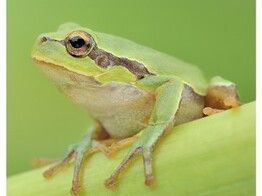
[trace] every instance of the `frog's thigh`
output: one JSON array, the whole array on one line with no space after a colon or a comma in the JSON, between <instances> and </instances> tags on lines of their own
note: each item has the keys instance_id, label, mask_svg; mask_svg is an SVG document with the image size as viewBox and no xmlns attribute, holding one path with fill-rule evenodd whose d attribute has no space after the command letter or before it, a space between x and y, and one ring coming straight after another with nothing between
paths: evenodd
<instances>
[{"instance_id":1,"label":"frog's thigh","mask_svg":"<svg viewBox=\"0 0 262 196\"><path fill-rule=\"evenodd\" d=\"M178 79L174 77L155 77L153 76L141 81L142 82L137 85L141 88L155 89L156 95L156 99L154 107L148 123L149 124L145 129L140 132L138 140L132 145L129 151L123 160L118 167L114 170L112 174L105 182L105 186L108 188L112 188L115 184L117 180L119 175L128 164L135 156L137 154L141 152L143 157L144 165L145 182L148 186L153 182L154 176L153 178L152 161L152 154L153 148L155 144L161 137L165 131L169 128L173 126L176 113L178 110L184 88L184 84Z\"/></svg>"},{"instance_id":2,"label":"frog's thigh","mask_svg":"<svg viewBox=\"0 0 262 196\"><path fill-rule=\"evenodd\" d=\"M205 98L205 107L203 111L204 115L209 115L223 111L229 109L233 107L236 107L240 105L240 102L238 96L237 89L235 84L220 77L214 77L213 79L212 77L210 84L208 88L206 97Z\"/></svg>"},{"instance_id":3,"label":"frog's thigh","mask_svg":"<svg viewBox=\"0 0 262 196\"><path fill-rule=\"evenodd\" d=\"M203 117L204 100L204 96L202 96L198 94L189 86L185 84L184 87L182 94L181 100L178 111L177 111L175 119L175 125L177 125L188 122L193 120L198 119Z\"/></svg>"}]
</instances>

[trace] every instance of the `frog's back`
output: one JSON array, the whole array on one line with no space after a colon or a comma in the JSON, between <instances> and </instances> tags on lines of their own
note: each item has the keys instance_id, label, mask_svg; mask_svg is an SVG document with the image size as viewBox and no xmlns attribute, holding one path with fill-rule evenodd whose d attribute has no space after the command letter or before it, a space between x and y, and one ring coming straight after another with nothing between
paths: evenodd
<instances>
[{"instance_id":1,"label":"frog's back","mask_svg":"<svg viewBox=\"0 0 262 196\"><path fill-rule=\"evenodd\" d=\"M130 59L135 60L145 65L150 72L159 75L174 76L178 77L194 89L197 93L201 94L205 94L206 89L207 87L207 83L205 78L202 72L198 67L182 61L174 57L144 46L140 45L136 43L123 38L103 33L96 33L97 37L97 41L98 47L102 47L105 50L111 51L114 55L123 57L127 57Z\"/></svg>"}]
</instances>

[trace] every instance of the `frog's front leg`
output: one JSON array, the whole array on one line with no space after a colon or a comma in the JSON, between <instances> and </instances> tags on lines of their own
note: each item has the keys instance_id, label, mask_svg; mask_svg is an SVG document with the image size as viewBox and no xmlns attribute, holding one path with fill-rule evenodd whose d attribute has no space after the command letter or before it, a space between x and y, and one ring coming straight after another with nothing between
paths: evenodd
<instances>
[{"instance_id":1,"label":"frog's front leg","mask_svg":"<svg viewBox=\"0 0 262 196\"><path fill-rule=\"evenodd\" d=\"M144 165L145 182L146 186L152 184L154 179L152 167L152 154L153 148L156 143L167 129L173 126L175 119L176 112L178 111L184 85L182 82L174 77L156 77L153 76L143 79L140 84L152 89L155 88L156 96L156 101L151 115L149 121L148 126L138 134L140 136L136 142L132 145L128 153L124 159L120 164L113 172L111 176L105 181L105 186L110 189L114 187L119 175L122 171L128 164L138 153L142 153Z\"/></svg>"},{"instance_id":2,"label":"frog's front leg","mask_svg":"<svg viewBox=\"0 0 262 196\"><path fill-rule=\"evenodd\" d=\"M107 140L99 141L100 133L104 131L99 126L95 126L88 129L81 142L70 146L65 156L62 160L57 162L44 172L44 177L48 178L53 176L54 175L63 168L67 166L68 166L71 161L71 160L75 159L74 171L72 183L71 194L73 195L77 195L81 190L81 180L80 176L83 166L84 161L85 159L88 155L98 151L102 151L105 155L110 156L112 153L109 147L113 142L114 144L114 140Z\"/></svg>"},{"instance_id":3,"label":"frog's front leg","mask_svg":"<svg viewBox=\"0 0 262 196\"><path fill-rule=\"evenodd\" d=\"M70 146L64 158L56 163L43 173L44 177L48 178L52 176L56 173L61 169L67 166L74 157L75 159L74 173L72 183L71 194L74 195L80 192L81 190L80 174L83 164L84 159L86 152L90 149L92 149L92 140L94 136L98 129L97 127L91 127L87 132L82 140L79 144L75 144Z\"/></svg>"}]
</instances>

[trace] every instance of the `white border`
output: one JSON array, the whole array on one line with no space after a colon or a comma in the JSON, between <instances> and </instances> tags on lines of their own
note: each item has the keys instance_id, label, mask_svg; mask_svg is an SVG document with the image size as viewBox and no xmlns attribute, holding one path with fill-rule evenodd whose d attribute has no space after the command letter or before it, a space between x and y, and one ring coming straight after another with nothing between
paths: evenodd
<instances>
[{"instance_id":1,"label":"white border","mask_svg":"<svg viewBox=\"0 0 262 196\"><path fill-rule=\"evenodd\" d=\"M0 125L1 143L0 141L1 149L1 156L2 160L0 160L1 175L0 182L1 186L2 184L0 191L0 195L6 195L6 184L6 2L5 0L0 2L0 24L1 28L0 35L1 40L0 55L0 62L1 60L0 67L0 93L1 91L0 99L1 97L0 106Z\"/></svg>"},{"instance_id":2,"label":"white border","mask_svg":"<svg viewBox=\"0 0 262 196\"><path fill-rule=\"evenodd\" d=\"M261 186L262 182L262 172L261 168L262 164L262 141L262 137L261 116L262 103L261 105L262 98L261 93L262 76L261 78L262 70L262 48L261 50L262 44L262 15L260 11L262 10L262 1L260 0L256 2L256 54L256 92L257 98L256 96L257 105L256 110L257 116L260 118L257 118L256 139L257 148L256 149L256 166L257 182L256 180L257 196L262 195L262 190Z\"/></svg>"},{"instance_id":3,"label":"white border","mask_svg":"<svg viewBox=\"0 0 262 196\"><path fill-rule=\"evenodd\" d=\"M0 82L1 102L0 100L1 107L0 117L1 143L0 141L1 149L1 156L4 160L0 161L1 174L0 183L2 185L0 191L1 195L6 195L6 186L3 186L4 184L6 185L6 1L0 1L0 24L1 28L0 35L2 41L0 49ZM262 10L262 1L256 1L256 33L257 37L256 41L257 45L256 50L256 77L257 81L256 86L257 102L257 116L261 116L258 118L261 118L262 100L261 92L262 76L261 77L262 71L262 48L261 50L262 44L262 15L260 11ZM262 171L261 167L262 163L262 132L261 121L257 120L257 153L256 152L257 158L257 196L262 195L262 186L260 186L262 183Z\"/></svg>"}]
</instances>

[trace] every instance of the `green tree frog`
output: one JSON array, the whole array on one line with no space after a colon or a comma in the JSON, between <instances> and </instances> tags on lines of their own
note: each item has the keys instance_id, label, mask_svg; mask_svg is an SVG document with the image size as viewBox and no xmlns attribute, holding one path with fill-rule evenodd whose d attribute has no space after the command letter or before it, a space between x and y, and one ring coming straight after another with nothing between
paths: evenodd
<instances>
[{"instance_id":1,"label":"green tree frog","mask_svg":"<svg viewBox=\"0 0 262 196\"><path fill-rule=\"evenodd\" d=\"M104 183L107 188L113 188L116 183L120 173L137 154L142 154L144 166L145 184L150 186L154 180L152 165L152 154L154 146L167 130L174 126L234 107L240 104L235 84L220 77L214 77L208 83L199 68L168 55L138 44L123 38L104 33L96 32L73 23L67 23L60 26L56 32L43 34L38 37L32 49L32 58L47 75L54 80L61 90L65 94L74 102L83 106L97 124L89 129L80 143L71 146L63 159L52 166L44 173L45 178L51 176L58 170L75 159L74 173L72 183L71 194L76 195L82 190L80 176L83 165L83 159L90 154L100 150L109 156L128 143L132 144L127 154L119 165Z\"/></svg>"}]
</instances>

